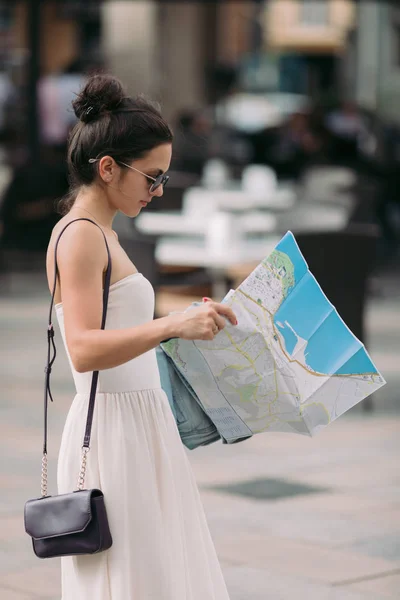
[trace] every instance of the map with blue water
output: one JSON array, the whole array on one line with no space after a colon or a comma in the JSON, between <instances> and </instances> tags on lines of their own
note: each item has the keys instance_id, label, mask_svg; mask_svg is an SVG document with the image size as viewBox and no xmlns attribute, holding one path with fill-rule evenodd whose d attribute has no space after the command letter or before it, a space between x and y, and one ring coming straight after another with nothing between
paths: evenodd
<instances>
[{"instance_id":1,"label":"map with blue water","mask_svg":"<svg viewBox=\"0 0 400 600\"><path fill-rule=\"evenodd\" d=\"M290 285L285 289L283 301L274 316L274 322L284 339L285 347L288 355L292 356L300 340L306 342L303 347L306 364L314 371L326 374L347 374L378 373L363 345L352 333L341 319L336 310L326 297L315 278L310 272L292 233L288 232L276 247L270 260L275 263L280 261L284 264L288 271L286 275L290 281Z\"/></svg>"},{"instance_id":2,"label":"map with blue water","mask_svg":"<svg viewBox=\"0 0 400 600\"><path fill-rule=\"evenodd\" d=\"M268 431L294 432L312 436L386 383L362 343L351 332L312 275L292 233L288 232L280 241L270 255L261 262L236 290L231 290L223 301L231 307L238 319L238 326L228 324L210 341L192 341L173 339L162 345L193 389L204 409L228 439L235 440L241 436Z\"/></svg>"}]
</instances>

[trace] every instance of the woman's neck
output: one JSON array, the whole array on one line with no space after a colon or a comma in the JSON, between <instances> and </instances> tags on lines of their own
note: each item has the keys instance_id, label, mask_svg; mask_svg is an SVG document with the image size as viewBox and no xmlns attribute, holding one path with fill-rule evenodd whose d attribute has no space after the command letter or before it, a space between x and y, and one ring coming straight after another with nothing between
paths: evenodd
<instances>
[{"instance_id":1,"label":"woman's neck","mask_svg":"<svg viewBox=\"0 0 400 600\"><path fill-rule=\"evenodd\" d=\"M103 190L81 189L78 194L70 211L81 211L85 212L89 219L90 215L98 224L105 228L112 229L113 220L117 212L115 208L110 205L105 195Z\"/></svg>"}]
</instances>

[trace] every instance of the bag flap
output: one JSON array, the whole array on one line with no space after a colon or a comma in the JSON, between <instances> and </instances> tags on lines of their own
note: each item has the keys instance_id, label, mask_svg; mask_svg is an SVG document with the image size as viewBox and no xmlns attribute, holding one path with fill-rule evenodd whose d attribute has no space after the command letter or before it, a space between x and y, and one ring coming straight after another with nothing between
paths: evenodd
<instances>
[{"instance_id":1,"label":"bag flap","mask_svg":"<svg viewBox=\"0 0 400 600\"><path fill-rule=\"evenodd\" d=\"M39 539L77 533L84 530L90 522L92 517L91 504L91 500L92 496L101 494L100 490L83 490L66 494L41 498L28 501L25 505L24 515L25 519L25 529L28 534L35 539Z\"/></svg>"}]
</instances>

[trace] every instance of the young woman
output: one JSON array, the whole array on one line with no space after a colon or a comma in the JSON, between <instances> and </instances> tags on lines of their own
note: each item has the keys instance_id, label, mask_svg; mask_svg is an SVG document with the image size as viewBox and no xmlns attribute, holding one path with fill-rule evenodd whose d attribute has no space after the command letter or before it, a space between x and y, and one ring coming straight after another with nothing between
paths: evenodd
<instances>
[{"instance_id":1,"label":"young woman","mask_svg":"<svg viewBox=\"0 0 400 600\"><path fill-rule=\"evenodd\" d=\"M54 277L54 248L60 232L68 222L80 218L91 219L74 222L62 234L57 248L58 281L55 298L57 315L69 358L77 392L69 412L62 437L58 466L59 493L66 493L76 489L92 371L100 370L90 450L87 457L86 488L99 487L104 493L113 543L110 549L97 555L62 558L62 600L228 600L228 594L208 528L196 484L166 396L161 388L154 348L163 340L172 337L191 339L212 339L228 320L235 325L237 319L229 308L212 301L186 313L153 320L154 294L150 283L138 272L119 244L111 223L117 211L134 218L150 202L161 198L171 157L172 134L167 124L153 106L142 99L133 99L126 95L119 81L110 76L98 75L91 78L73 103L78 122L69 139L68 165L73 185L74 202L69 201L68 212L55 227L49 244L47 269L50 287ZM102 291L108 259L103 233L107 239L112 260L112 273L105 331L101 329Z\"/></svg>"}]
</instances>

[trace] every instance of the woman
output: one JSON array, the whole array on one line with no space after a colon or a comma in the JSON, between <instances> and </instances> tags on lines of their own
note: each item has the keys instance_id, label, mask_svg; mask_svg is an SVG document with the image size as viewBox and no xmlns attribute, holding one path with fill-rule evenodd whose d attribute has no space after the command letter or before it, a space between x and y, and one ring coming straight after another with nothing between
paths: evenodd
<instances>
[{"instance_id":1,"label":"woman","mask_svg":"<svg viewBox=\"0 0 400 600\"><path fill-rule=\"evenodd\" d=\"M151 285L136 269L120 246L111 225L117 211L134 218L149 202L162 196L171 157L172 133L156 109L143 100L127 97L118 80L110 76L98 75L91 78L73 103L78 122L69 139L68 163L75 199L54 229L48 249L47 268L50 287L54 276L54 249L59 233L70 220L85 218L94 221L105 234L112 258L112 275L105 331L101 329L103 275L107 266L107 255L103 235L99 228L87 220L75 222L65 230L58 245L57 262L60 276L55 298L57 315L69 358L77 392L67 418L61 444L58 467L59 493L66 493L76 489L92 371L100 370L85 488L99 487L104 494L114 544L108 551L92 556L66 557L62 559L62 599L68 600L228 600L228 595L207 525L195 481L165 394L161 389L154 348L164 339L175 337L190 339L212 339L228 320L234 324L237 319L228 307L211 301L188 312L153 320L154 294Z\"/></svg>"}]
</instances>

